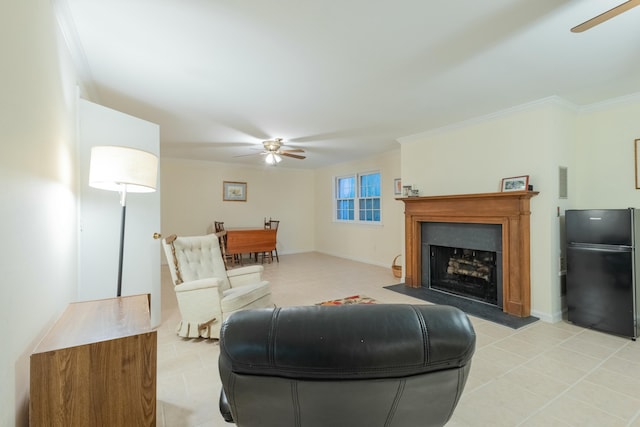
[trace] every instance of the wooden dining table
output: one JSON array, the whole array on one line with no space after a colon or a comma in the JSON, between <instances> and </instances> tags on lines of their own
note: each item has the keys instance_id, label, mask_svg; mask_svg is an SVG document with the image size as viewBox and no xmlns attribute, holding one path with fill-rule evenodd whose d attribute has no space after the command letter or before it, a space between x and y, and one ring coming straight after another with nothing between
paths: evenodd
<instances>
[{"instance_id":1,"label":"wooden dining table","mask_svg":"<svg viewBox=\"0 0 640 427\"><path fill-rule=\"evenodd\" d=\"M242 263L242 254L246 254L271 253L276 247L276 229L254 228L230 228L226 230L226 255L238 255Z\"/></svg>"}]
</instances>

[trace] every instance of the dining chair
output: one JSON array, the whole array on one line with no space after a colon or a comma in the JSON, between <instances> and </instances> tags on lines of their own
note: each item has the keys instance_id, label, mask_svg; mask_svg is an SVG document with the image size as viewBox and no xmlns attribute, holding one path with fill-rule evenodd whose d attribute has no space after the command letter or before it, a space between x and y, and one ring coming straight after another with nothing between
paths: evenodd
<instances>
[{"instance_id":1,"label":"dining chair","mask_svg":"<svg viewBox=\"0 0 640 427\"><path fill-rule=\"evenodd\" d=\"M265 217L264 228L267 229L276 230L276 239L277 237L277 232L279 225L280 220L272 220L271 218L267 221ZM279 264L279 259L277 251L277 244L271 252L265 252L261 253L262 257L262 262L264 262L264 257L268 254L271 263L273 260L274 254L277 261ZM260 254L255 254L256 258L256 263L258 260L258 255Z\"/></svg>"},{"instance_id":2,"label":"dining chair","mask_svg":"<svg viewBox=\"0 0 640 427\"><path fill-rule=\"evenodd\" d=\"M225 254L223 258L226 266L228 267L230 262L234 266L238 261L239 263L238 255L229 255ZM221 233L225 232L224 223L225 222L219 221L214 221L214 233ZM224 233L220 239L221 249L223 249L223 254L226 249L227 240L226 233Z\"/></svg>"}]
</instances>

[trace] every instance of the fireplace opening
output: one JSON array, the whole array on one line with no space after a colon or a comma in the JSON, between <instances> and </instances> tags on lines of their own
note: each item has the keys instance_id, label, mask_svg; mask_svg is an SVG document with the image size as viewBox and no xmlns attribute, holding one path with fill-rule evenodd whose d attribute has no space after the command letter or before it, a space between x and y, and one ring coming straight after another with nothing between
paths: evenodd
<instances>
[{"instance_id":1,"label":"fireplace opening","mask_svg":"<svg viewBox=\"0 0 640 427\"><path fill-rule=\"evenodd\" d=\"M452 298L465 297L502 308L503 304L503 271L502 228L501 224L466 223L423 222L421 238L422 252L421 266L422 286L448 294Z\"/></svg>"},{"instance_id":2,"label":"fireplace opening","mask_svg":"<svg viewBox=\"0 0 640 427\"><path fill-rule=\"evenodd\" d=\"M444 291L460 296L466 297L494 305L498 305L498 294L497 253L492 251L478 250L447 246L429 245L430 273L429 288Z\"/></svg>"}]
</instances>

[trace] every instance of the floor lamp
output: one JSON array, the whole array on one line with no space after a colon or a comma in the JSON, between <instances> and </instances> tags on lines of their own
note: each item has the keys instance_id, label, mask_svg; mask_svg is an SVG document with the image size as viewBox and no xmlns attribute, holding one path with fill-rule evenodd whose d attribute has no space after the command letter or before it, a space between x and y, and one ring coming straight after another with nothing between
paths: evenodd
<instances>
[{"instance_id":1,"label":"floor lamp","mask_svg":"<svg viewBox=\"0 0 640 427\"><path fill-rule=\"evenodd\" d=\"M134 193L155 192L157 183L158 159L156 155L148 152L127 147L115 146L94 146L91 151L89 186L96 188L119 192L122 209L119 254L117 293L117 297L121 297L125 226L126 212L126 199L127 193Z\"/></svg>"}]
</instances>

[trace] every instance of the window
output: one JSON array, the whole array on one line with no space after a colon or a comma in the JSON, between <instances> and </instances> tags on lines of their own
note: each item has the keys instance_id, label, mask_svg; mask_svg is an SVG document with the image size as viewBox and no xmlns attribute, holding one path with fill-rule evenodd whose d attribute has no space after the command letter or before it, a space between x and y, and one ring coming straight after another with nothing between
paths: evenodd
<instances>
[{"instance_id":1,"label":"window","mask_svg":"<svg viewBox=\"0 0 640 427\"><path fill-rule=\"evenodd\" d=\"M337 214L336 219L341 220L354 220L355 185L355 179L354 175L349 177L337 178L336 207L337 205L336 214Z\"/></svg>"},{"instance_id":2,"label":"window","mask_svg":"<svg viewBox=\"0 0 640 427\"><path fill-rule=\"evenodd\" d=\"M359 176L359 217L360 221L369 221L380 222L380 173L373 173L371 174L363 175Z\"/></svg>"},{"instance_id":3,"label":"window","mask_svg":"<svg viewBox=\"0 0 640 427\"><path fill-rule=\"evenodd\" d=\"M370 222L370 223L381 221L380 178L380 172L373 173L361 174L340 177L336 178L336 220L341 221Z\"/></svg>"}]
</instances>

